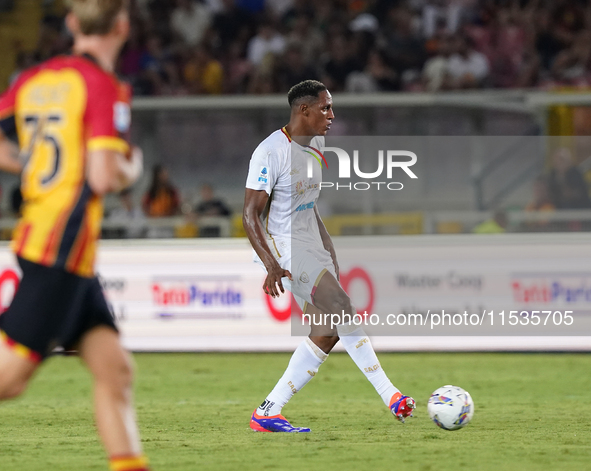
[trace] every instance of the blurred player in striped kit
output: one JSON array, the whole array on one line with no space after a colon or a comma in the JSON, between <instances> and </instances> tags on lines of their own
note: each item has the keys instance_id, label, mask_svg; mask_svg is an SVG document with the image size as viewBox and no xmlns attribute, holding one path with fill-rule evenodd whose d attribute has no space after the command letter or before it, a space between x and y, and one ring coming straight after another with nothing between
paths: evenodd
<instances>
[{"instance_id":1,"label":"blurred player in striped kit","mask_svg":"<svg viewBox=\"0 0 591 471\"><path fill-rule=\"evenodd\" d=\"M10 307L0 318L0 399L7 399L21 394L39 365L57 347L76 349L93 376L97 428L110 459L111 469L115 471L144 471L149 468L142 452L132 401L132 369L128 354L121 345L118 331L94 271L95 254L103 215L103 195L130 186L142 172L142 153L129 145L131 91L129 87L119 82L113 73L116 60L129 32L129 15L126 0L71 0L67 24L74 37L73 55L56 57L23 72L11 88L0 97L0 169L21 175L21 188L24 200L22 214L13 236L12 247L24 275Z\"/></svg>"}]
</instances>

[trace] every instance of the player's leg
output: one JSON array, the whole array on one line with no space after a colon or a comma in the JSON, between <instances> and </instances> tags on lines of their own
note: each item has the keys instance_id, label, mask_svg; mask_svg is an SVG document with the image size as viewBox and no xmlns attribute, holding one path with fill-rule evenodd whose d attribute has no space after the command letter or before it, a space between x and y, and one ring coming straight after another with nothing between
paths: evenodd
<instances>
[{"instance_id":1,"label":"player's leg","mask_svg":"<svg viewBox=\"0 0 591 471\"><path fill-rule=\"evenodd\" d=\"M347 352L362 372L374 387L384 402L398 419L402 420L411 414L415 406L413 399L402 395L399 390L395 388L383 370L371 343L362 327L349 323L342 323L336 327L338 336ZM334 276L326 271L318 283L312 299L316 307L323 313L348 314L352 316L357 313L352 305L350 299ZM324 326L325 329L333 326Z\"/></svg>"},{"instance_id":2,"label":"player's leg","mask_svg":"<svg viewBox=\"0 0 591 471\"><path fill-rule=\"evenodd\" d=\"M253 430L271 432L310 432L308 428L293 427L281 414L282 409L294 395L302 389L316 374L320 366L326 359L330 350L334 344L325 352L310 338L306 338L298 347L292 356L286 370L273 389L253 414L250 425ZM316 314L317 310L313 305L306 303L303 310L309 314Z\"/></svg>"},{"instance_id":3,"label":"player's leg","mask_svg":"<svg viewBox=\"0 0 591 471\"><path fill-rule=\"evenodd\" d=\"M148 469L146 460L143 456L132 399L132 388L133 374L131 362L129 355L121 345L118 332L107 326L98 326L87 332L82 338L79 345L80 355L92 374L94 381L94 397L97 428L106 450L111 460L111 467L113 471L125 471L129 470L140 471Z\"/></svg>"},{"instance_id":4,"label":"player's leg","mask_svg":"<svg viewBox=\"0 0 591 471\"><path fill-rule=\"evenodd\" d=\"M4 333L0 331L0 400L10 399L19 395L25 390L29 380L39 365L39 362L32 359L27 353L28 349L22 345L16 344L6 337Z\"/></svg>"}]
</instances>

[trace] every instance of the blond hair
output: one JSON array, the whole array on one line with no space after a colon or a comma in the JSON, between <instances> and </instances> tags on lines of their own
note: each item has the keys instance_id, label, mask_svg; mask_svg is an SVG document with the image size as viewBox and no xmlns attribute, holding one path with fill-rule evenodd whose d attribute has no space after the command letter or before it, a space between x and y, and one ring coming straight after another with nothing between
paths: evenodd
<instances>
[{"instance_id":1,"label":"blond hair","mask_svg":"<svg viewBox=\"0 0 591 471\"><path fill-rule=\"evenodd\" d=\"M67 0L66 3L70 10L78 19L81 33L85 35L105 35L109 33L115 24L115 20L121 11L128 8L128 0Z\"/></svg>"}]
</instances>

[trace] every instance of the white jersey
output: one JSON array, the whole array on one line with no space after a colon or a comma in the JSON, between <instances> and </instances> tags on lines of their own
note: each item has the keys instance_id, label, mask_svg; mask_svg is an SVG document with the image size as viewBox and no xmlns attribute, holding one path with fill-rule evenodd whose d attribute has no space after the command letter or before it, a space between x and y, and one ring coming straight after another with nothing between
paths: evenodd
<instances>
[{"instance_id":1,"label":"white jersey","mask_svg":"<svg viewBox=\"0 0 591 471\"><path fill-rule=\"evenodd\" d=\"M267 210L263 215L263 223L270 246L276 257L280 258L282 249L287 249L293 244L315 248L323 248L314 208L319 196L322 173L320 149L324 146L324 137L314 137L308 146L301 146L291 139L284 128L271 134L256 148L251 158L246 188L266 191L270 196L270 203ZM312 177L308 177L308 160L312 162Z\"/></svg>"}]
</instances>

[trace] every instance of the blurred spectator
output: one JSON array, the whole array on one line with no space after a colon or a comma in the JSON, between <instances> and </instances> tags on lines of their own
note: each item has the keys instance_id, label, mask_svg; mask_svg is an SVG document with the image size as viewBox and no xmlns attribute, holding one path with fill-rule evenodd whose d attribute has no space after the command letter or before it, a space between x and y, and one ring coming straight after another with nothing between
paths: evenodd
<instances>
[{"instance_id":1,"label":"blurred spectator","mask_svg":"<svg viewBox=\"0 0 591 471\"><path fill-rule=\"evenodd\" d=\"M223 90L224 78L224 72L221 63L214 58L209 48L203 44L195 48L193 55L185 66L183 74L188 91L193 94L221 94Z\"/></svg>"},{"instance_id":2,"label":"blurred spectator","mask_svg":"<svg viewBox=\"0 0 591 471\"><path fill-rule=\"evenodd\" d=\"M534 181L533 190L533 197L532 199L525 208L526 211L555 211L555 206L552 202L548 182L545 176L540 176Z\"/></svg>"},{"instance_id":3,"label":"blurred spectator","mask_svg":"<svg viewBox=\"0 0 591 471\"><path fill-rule=\"evenodd\" d=\"M479 224L473 228L472 233L477 234L496 234L505 233L508 223L506 213L502 210L495 210L493 217Z\"/></svg>"},{"instance_id":4,"label":"blurred spectator","mask_svg":"<svg viewBox=\"0 0 591 471\"><path fill-rule=\"evenodd\" d=\"M64 22L62 18L54 15L47 15L42 18L36 49L34 55L36 61L40 62L48 59L53 56L67 52L71 45L71 37L65 31Z\"/></svg>"},{"instance_id":5,"label":"blurred spectator","mask_svg":"<svg viewBox=\"0 0 591 471\"><path fill-rule=\"evenodd\" d=\"M214 188L209 184L203 184L200 190L201 202L195 207L195 212L199 217L210 216L224 216L228 217L231 216L232 212L226 204L220 199L215 197Z\"/></svg>"},{"instance_id":6,"label":"blurred spectator","mask_svg":"<svg viewBox=\"0 0 591 471\"><path fill-rule=\"evenodd\" d=\"M316 29L315 30L312 26L311 16L305 14L301 14L294 18L293 26L290 32L287 36L287 41L289 45L298 44L301 49L305 62L309 64L317 60L321 53L324 46L324 42L322 34Z\"/></svg>"},{"instance_id":7,"label":"blurred spectator","mask_svg":"<svg viewBox=\"0 0 591 471\"><path fill-rule=\"evenodd\" d=\"M35 58L33 54L21 51L17 54L16 63L16 69L11 75L9 79L9 83L12 84L16 81L21 73L28 68L35 64Z\"/></svg>"},{"instance_id":8,"label":"blurred spectator","mask_svg":"<svg viewBox=\"0 0 591 471\"><path fill-rule=\"evenodd\" d=\"M387 64L383 54L379 50L374 50L369 54L368 64L363 72L353 72L348 76L346 88L346 92L354 92L361 93L385 91L393 91L399 89L399 82L397 73Z\"/></svg>"},{"instance_id":9,"label":"blurred spectator","mask_svg":"<svg viewBox=\"0 0 591 471\"><path fill-rule=\"evenodd\" d=\"M119 198L119 202L120 206L111 211L107 221L112 224L120 224L121 228L116 231L115 238L140 238L145 236L146 230L146 219L142 210L134 205L132 192L130 188L120 191Z\"/></svg>"},{"instance_id":10,"label":"blurred spectator","mask_svg":"<svg viewBox=\"0 0 591 471\"><path fill-rule=\"evenodd\" d=\"M235 0L238 7L250 13L257 14L262 12L265 8L265 0Z\"/></svg>"},{"instance_id":11,"label":"blurred spectator","mask_svg":"<svg viewBox=\"0 0 591 471\"><path fill-rule=\"evenodd\" d=\"M422 72L422 79L424 88L430 92L440 91L445 85L448 74L448 65L452 50L451 37L448 35L442 35L442 37L438 40L436 45L437 49L437 53L426 62Z\"/></svg>"},{"instance_id":12,"label":"blurred spectator","mask_svg":"<svg viewBox=\"0 0 591 471\"><path fill-rule=\"evenodd\" d=\"M174 32L179 35L188 46L195 46L200 43L203 38L205 33L211 22L211 12L208 6L205 4L191 0L176 0L176 6L171 15L171 26Z\"/></svg>"},{"instance_id":13,"label":"blurred spectator","mask_svg":"<svg viewBox=\"0 0 591 471\"><path fill-rule=\"evenodd\" d=\"M144 213L150 217L161 217L172 216L178 214L180 210L180 202L177 189L169 182L169 175L167 169L160 165L154 165L152 173L152 180L149 188L147 192L144 196L142 205Z\"/></svg>"},{"instance_id":14,"label":"blurred spectator","mask_svg":"<svg viewBox=\"0 0 591 471\"><path fill-rule=\"evenodd\" d=\"M146 48L146 52L141 56L140 65L142 72L142 77L145 81L146 93L152 95L171 94L180 89L180 83L178 71L174 59L168 50L162 46L162 41L158 35L152 35L147 39Z\"/></svg>"},{"instance_id":15,"label":"blurred spectator","mask_svg":"<svg viewBox=\"0 0 591 471\"><path fill-rule=\"evenodd\" d=\"M463 7L462 2L438 0L434 1L423 2L422 19L423 34L425 38L430 38L435 35L439 25L443 24L446 31L451 33L455 33L459 26Z\"/></svg>"},{"instance_id":16,"label":"blurred spectator","mask_svg":"<svg viewBox=\"0 0 591 471\"><path fill-rule=\"evenodd\" d=\"M264 21L259 25L258 34L251 39L248 44L247 56L249 61L256 66L260 65L267 54L279 55L285 50L286 42L282 35L276 30L272 23L268 21Z\"/></svg>"},{"instance_id":17,"label":"blurred spectator","mask_svg":"<svg viewBox=\"0 0 591 471\"><path fill-rule=\"evenodd\" d=\"M551 201L557 209L584 209L591 208L591 201L589 197L588 188L581 171L573 164L571 151L567 148L562 147L556 150L552 158L552 167L549 174L548 182Z\"/></svg>"},{"instance_id":18,"label":"blurred spectator","mask_svg":"<svg viewBox=\"0 0 591 471\"><path fill-rule=\"evenodd\" d=\"M201 188L201 201L194 210L198 218L199 234L200 237L219 237L223 233L219 221L209 221L202 219L207 217L228 218L228 222L232 213L228 206L221 200L215 197L213 187L209 184L204 184Z\"/></svg>"},{"instance_id":19,"label":"blurred spectator","mask_svg":"<svg viewBox=\"0 0 591 471\"><path fill-rule=\"evenodd\" d=\"M245 93L252 70L252 65L246 58L244 48L242 42L236 41L231 45L228 53L224 61L224 67L226 80L225 85L225 91L228 93Z\"/></svg>"},{"instance_id":20,"label":"blurred spectator","mask_svg":"<svg viewBox=\"0 0 591 471\"><path fill-rule=\"evenodd\" d=\"M472 40L465 36L459 35L455 35L452 39L452 47L454 51L448 61L448 82L445 88L456 89L477 88L483 86L489 75L490 70L488 60L485 55L475 50L472 45Z\"/></svg>"},{"instance_id":21,"label":"blurred spectator","mask_svg":"<svg viewBox=\"0 0 591 471\"><path fill-rule=\"evenodd\" d=\"M292 0L266 0L267 7L272 14L277 18L281 18L293 5L294 1Z\"/></svg>"},{"instance_id":22,"label":"blurred spectator","mask_svg":"<svg viewBox=\"0 0 591 471\"><path fill-rule=\"evenodd\" d=\"M347 78L351 72L362 70L362 65L357 62L354 57L351 57L350 50L347 39L341 35L333 38L330 42L329 49L329 53L323 67L322 81L330 90L335 92L344 91Z\"/></svg>"},{"instance_id":23,"label":"blurred spectator","mask_svg":"<svg viewBox=\"0 0 591 471\"><path fill-rule=\"evenodd\" d=\"M145 46L145 42L138 27L132 27L130 31L130 36L118 60L118 73L123 77L131 81L135 79L139 76L142 69L143 61L147 55L147 51Z\"/></svg>"},{"instance_id":24,"label":"blurred spectator","mask_svg":"<svg viewBox=\"0 0 591 471\"><path fill-rule=\"evenodd\" d=\"M222 50L228 50L231 44L242 37L246 42L250 37L251 20L250 15L237 7L234 0L220 0L224 3L222 10L214 16L212 25L217 42Z\"/></svg>"},{"instance_id":25,"label":"blurred spectator","mask_svg":"<svg viewBox=\"0 0 591 471\"><path fill-rule=\"evenodd\" d=\"M554 60L551 70L553 78L560 84L565 85L590 85L589 74L589 68L591 65L591 31L581 31L574 39L572 46L561 51Z\"/></svg>"},{"instance_id":26,"label":"blurred spectator","mask_svg":"<svg viewBox=\"0 0 591 471\"><path fill-rule=\"evenodd\" d=\"M311 65L306 62L301 45L297 43L292 43L287 49L282 62L281 69L278 74L279 76L279 92L287 92L294 85L307 79L318 80L318 75L316 71Z\"/></svg>"},{"instance_id":27,"label":"blurred spectator","mask_svg":"<svg viewBox=\"0 0 591 471\"><path fill-rule=\"evenodd\" d=\"M388 13L387 24L385 32L386 47L383 49L387 52L389 60L394 69L402 76L406 73L419 75L426 58L424 42L416 31L411 10L402 2L400 5L390 9Z\"/></svg>"}]
</instances>

